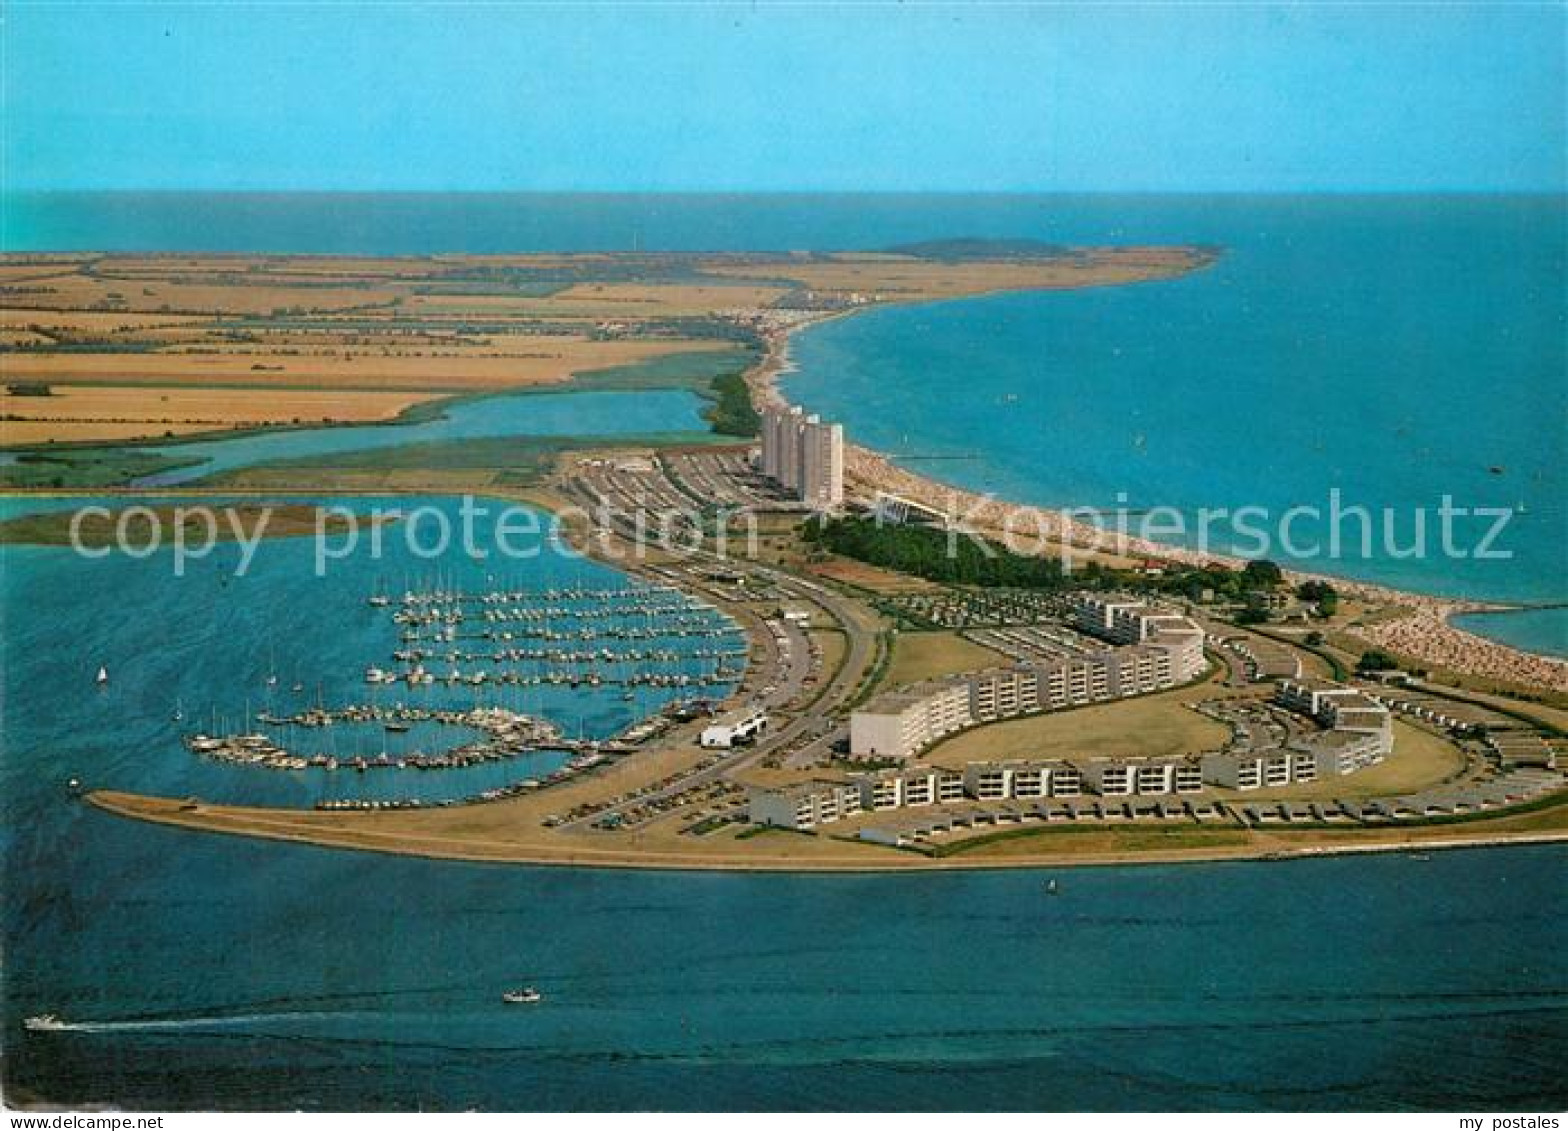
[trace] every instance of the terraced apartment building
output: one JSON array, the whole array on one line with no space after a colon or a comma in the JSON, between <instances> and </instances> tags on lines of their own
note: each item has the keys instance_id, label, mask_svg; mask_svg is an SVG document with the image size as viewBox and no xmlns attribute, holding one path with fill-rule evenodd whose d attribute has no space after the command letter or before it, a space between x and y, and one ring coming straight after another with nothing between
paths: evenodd
<instances>
[{"instance_id":1,"label":"terraced apartment building","mask_svg":"<svg viewBox=\"0 0 1568 1131\"><path fill-rule=\"evenodd\" d=\"M928 682L879 695L851 715L851 758L908 760L947 736L974 725L1149 693L1188 682L1205 671L1204 630L1188 617L1133 603L1108 603L1097 597L1081 597L1074 624L1081 630L1112 645L1103 649L1016 664Z\"/></svg>"}]
</instances>

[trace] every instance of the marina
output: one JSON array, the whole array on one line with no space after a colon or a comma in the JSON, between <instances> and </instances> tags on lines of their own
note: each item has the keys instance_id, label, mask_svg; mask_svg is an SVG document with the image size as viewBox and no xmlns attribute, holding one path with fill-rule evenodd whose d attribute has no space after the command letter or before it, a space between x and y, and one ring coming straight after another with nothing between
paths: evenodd
<instances>
[{"instance_id":1,"label":"marina","mask_svg":"<svg viewBox=\"0 0 1568 1131\"><path fill-rule=\"evenodd\" d=\"M759 1112L887 1123L908 1113L1057 1113L1065 1131L1216 1113L1459 1119L1458 1130L1561 1131L1568 1043L1568 191L1562 3L877 5L221 4L23 2L7 8L0 279L0 858L0 1100L18 1127L147 1131L173 1123L392 1111L448 1124L484 1112L645 1122Z\"/></svg>"},{"instance_id":2,"label":"marina","mask_svg":"<svg viewBox=\"0 0 1568 1131\"><path fill-rule=\"evenodd\" d=\"M289 752L266 733L218 737L198 733L185 740L191 752L214 760L286 770L311 768L364 770L376 768L417 769L426 770L464 767L483 761L506 759L545 748L566 749L576 745L561 738L558 726L499 708L477 708L464 712L395 706L388 708L369 705L328 710L317 707L292 716L260 715L257 720L270 727L318 728L343 723L380 723L392 730L419 722L467 728L481 733L484 737L437 754L414 753L394 758L384 752L370 760L360 755L341 762L335 757L318 753L308 757Z\"/></svg>"},{"instance_id":3,"label":"marina","mask_svg":"<svg viewBox=\"0 0 1568 1131\"><path fill-rule=\"evenodd\" d=\"M637 749L681 720L705 716L744 674L749 650L737 627L711 604L665 585L516 587L467 591L447 581L431 588L409 588L397 600L376 592L364 601L385 634L389 625L402 625L402 646L391 650L392 667L368 666L362 676L374 699L327 706L319 683L312 694L298 677L289 687L296 700L314 695L314 704L289 709L268 655L264 709L243 712L246 730L224 730L214 708L209 730L181 735L184 748L207 763L291 774L355 775L384 771L443 772L469 778L475 770L518 763L528 767L518 776L440 797L398 788L315 797L312 808L330 811L374 811L485 803L555 786ZM612 689L637 715L610 733L585 734L580 713L573 732L518 696L598 694ZM637 646L568 647L512 646L479 651L460 642L503 637L496 631L460 632L465 620L518 623L528 626L513 636L540 641L645 641ZM418 701L382 701L394 688ZM182 722L186 712L176 706L170 721ZM452 737L461 731L472 732L466 742Z\"/></svg>"}]
</instances>

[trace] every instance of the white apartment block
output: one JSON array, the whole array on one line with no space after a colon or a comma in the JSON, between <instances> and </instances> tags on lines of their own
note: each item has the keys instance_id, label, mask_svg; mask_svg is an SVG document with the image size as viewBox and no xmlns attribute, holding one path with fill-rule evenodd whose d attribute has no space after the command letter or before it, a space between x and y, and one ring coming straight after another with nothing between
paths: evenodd
<instances>
[{"instance_id":1,"label":"white apartment block","mask_svg":"<svg viewBox=\"0 0 1568 1131\"><path fill-rule=\"evenodd\" d=\"M783 422L786 412L781 407L771 405L763 409L761 416L761 454L760 471L765 477L777 481L781 481L781 469L780 460L782 449Z\"/></svg>"},{"instance_id":2,"label":"white apartment block","mask_svg":"<svg viewBox=\"0 0 1568 1131\"><path fill-rule=\"evenodd\" d=\"M971 725L1149 693L1183 682L1177 675L1174 652L1154 643L1111 648L1102 652L991 669L881 695L851 715L851 755L856 757L908 759L952 732ZM1202 670L1202 632L1196 636L1195 655Z\"/></svg>"},{"instance_id":3,"label":"white apartment block","mask_svg":"<svg viewBox=\"0 0 1568 1131\"><path fill-rule=\"evenodd\" d=\"M815 510L835 510L843 505L844 446L842 425L822 423L815 415L808 418L800 436L802 472L800 498Z\"/></svg>"},{"instance_id":4,"label":"white apartment block","mask_svg":"<svg viewBox=\"0 0 1568 1131\"><path fill-rule=\"evenodd\" d=\"M937 768L909 771L888 771L863 777L859 782L861 805L866 810L880 810L931 805L963 800L965 788L964 776L956 772Z\"/></svg>"},{"instance_id":5,"label":"white apartment block","mask_svg":"<svg viewBox=\"0 0 1568 1131\"><path fill-rule=\"evenodd\" d=\"M1357 751L1376 750L1378 761L1393 750L1392 715L1386 706L1359 690L1321 679L1281 680L1276 693L1276 701L1287 708L1310 716L1334 734L1358 735L1363 742L1355 744Z\"/></svg>"},{"instance_id":6,"label":"white apartment block","mask_svg":"<svg viewBox=\"0 0 1568 1131\"><path fill-rule=\"evenodd\" d=\"M1114 644L1127 645L1143 645L1162 650L1169 656L1171 681L1184 684L1202 674L1206 663L1203 653L1205 635L1201 626L1188 617L1151 607L1137 601L1086 595L1079 599L1074 624L1081 631Z\"/></svg>"},{"instance_id":7,"label":"white apartment block","mask_svg":"<svg viewBox=\"0 0 1568 1131\"><path fill-rule=\"evenodd\" d=\"M777 481L789 492L798 492L800 485L800 435L804 425L803 411L797 406L790 406L782 415L776 432L778 445L777 464L779 470Z\"/></svg>"},{"instance_id":8,"label":"white apartment block","mask_svg":"<svg viewBox=\"0 0 1568 1131\"><path fill-rule=\"evenodd\" d=\"M1319 777L1317 759L1312 752L1287 749L1277 749L1260 752L1224 752L1206 755L1202 758L1202 775L1204 780L1224 788L1246 791L1266 787L1280 787L1314 781Z\"/></svg>"},{"instance_id":9,"label":"white apartment block","mask_svg":"<svg viewBox=\"0 0 1568 1131\"><path fill-rule=\"evenodd\" d=\"M963 773L964 787L969 796L978 800L999 800L1021 798L1072 797L1081 796L1084 781L1079 770L1069 763L1017 761L969 763Z\"/></svg>"},{"instance_id":10,"label":"white apartment block","mask_svg":"<svg viewBox=\"0 0 1568 1131\"><path fill-rule=\"evenodd\" d=\"M972 724L969 684L962 682L919 685L904 691L881 694L850 716L850 752L852 757L906 760L943 738Z\"/></svg>"},{"instance_id":11,"label":"white apartment block","mask_svg":"<svg viewBox=\"0 0 1568 1131\"><path fill-rule=\"evenodd\" d=\"M816 781L779 789L760 789L752 791L748 803L749 816L752 822L786 828L805 830L840 820L861 811L861 789L857 784L823 781Z\"/></svg>"},{"instance_id":12,"label":"white apartment block","mask_svg":"<svg viewBox=\"0 0 1568 1131\"><path fill-rule=\"evenodd\" d=\"M842 425L824 422L816 415L806 416L798 406L769 406L763 410L761 424L762 441L760 470L793 496L820 510L835 510L843 504L844 438Z\"/></svg>"}]
</instances>

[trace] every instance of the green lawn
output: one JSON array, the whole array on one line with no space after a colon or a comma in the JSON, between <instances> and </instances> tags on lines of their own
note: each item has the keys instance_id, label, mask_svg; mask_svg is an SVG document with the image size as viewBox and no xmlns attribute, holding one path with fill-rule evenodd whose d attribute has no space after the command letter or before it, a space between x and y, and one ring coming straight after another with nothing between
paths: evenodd
<instances>
[{"instance_id":1,"label":"green lawn","mask_svg":"<svg viewBox=\"0 0 1568 1131\"><path fill-rule=\"evenodd\" d=\"M883 688L892 688L940 676L997 666L1006 660L1000 654L963 638L955 632L936 631L932 632L904 632L899 634L893 652L893 657L883 681Z\"/></svg>"},{"instance_id":2,"label":"green lawn","mask_svg":"<svg viewBox=\"0 0 1568 1131\"><path fill-rule=\"evenodd\" d=\"M938 764L958 766L966 762L1015 758L1046 759L1109 757L1166 757L1220 749L1230 734L1227 727L1188 708L1184 702L1203 697L1203 688L1181 690L1046 714L978 727L937 746L929 757Z\"/></svg>"}]
</instances>

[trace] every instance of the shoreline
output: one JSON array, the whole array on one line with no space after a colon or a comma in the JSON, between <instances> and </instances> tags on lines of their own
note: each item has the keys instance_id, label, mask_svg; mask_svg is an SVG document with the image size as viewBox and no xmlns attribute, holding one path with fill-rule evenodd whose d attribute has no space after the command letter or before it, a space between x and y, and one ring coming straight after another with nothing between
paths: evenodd
<instances>
[{"instance_id":1,"label":"shoreline","mask_svg":"<svg viewBox=\"0 0 1568 1131\"><path fill-rule=\"evenodd\" d=\"M1235 826L1249 838L1248 843L1113 848L1075 844L1069 828L1059 829L1057 843L1013 854L957 853L939 856L816 834L779 852L737 850L736 844L694 845L694 851L627 844L603 845L566 839L537 822L542 794L493 801L485 807L516 813L491 834L448 827L442 809L407 814L367 812L328 813L99 789L86 792L81 799L103 814L195 832L446 861L516 866L753 874L864 874L992 872L1000 870L1285 861L1337 856L1568 844L1568 830L1558 827L1509 828L1506 824L1528 814L1505 810L1453 820L1343 830L1330 827ZM603 557L585 547L588 556L624 573L641 574L638 562ZM520 502L525 496L491 491L485 497ZM528 505L551 510L549 498L526 498ZM1132 822L1092 832L1138 831ZM413 828L400 818L414 816Z\"/></svg>"},{"instance_id":2,"label":"shoreline","mask_svg":"<svg viewBox=\"0 0 1568 1131\"><path fill-rule=\"evenodd\" d=\"M180 800L114 791L91 791L83 802L108 815L198 832L436 860L521 866L684 872L771 874L922 874L1054 868L1114 867L1235 862L1279 863L1336 856L1491 849L1537 845L1568 845L1568 831L1537 831L1444 837L1441 825L1373 830L1357 844L1316 844L1262 843L1257 845L1092 853L1059 852L988 858L932 857L892 848L878 862L858 857L687 855L625 848L601 849L588 845L572 848L458 838L423 839L405 832L353 828L350 823L312 829L298 811L219 805L185 809Z\"/></svg>"},{"instance_id":3,"label":"shoreline","mask_svg":"<svg viewBox=\"0 0 1568 1131\"><path fill-rule=\"evenodd\" d=\"M886 491L964 518L962 528L1023 552L1055 552L1070 556L1073 551L1164 559L1194 565L1216 562L1239 569L1246 560L1221 552L1200 553L1182 546L1116 535L1072 517L1068 510L1009 501L971 491L897 465L891 457L868 447L845 441L845 488L859 487L862 494ZM1459 628L1449 619L1461 614L1525 612L1532 606L1406 591L1374 582L1285 568L1284 575L1293 582L1316 580L1331 583L1338 592L1359 599L1398 605L1409 610L1403 617L1350 630L1370 646L1388 646L1413 658L1475 676L1568 691L1568 659L1532 652ZM792 337L803 329L860 312L856 309L780 320L772 311L749 312L764 344L764 357L744 376L757 407L792 405L779 386L797 368L791 356Z\"/></svg>"}]
</instances>

